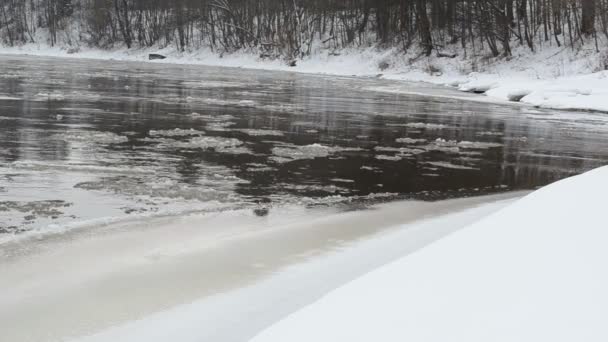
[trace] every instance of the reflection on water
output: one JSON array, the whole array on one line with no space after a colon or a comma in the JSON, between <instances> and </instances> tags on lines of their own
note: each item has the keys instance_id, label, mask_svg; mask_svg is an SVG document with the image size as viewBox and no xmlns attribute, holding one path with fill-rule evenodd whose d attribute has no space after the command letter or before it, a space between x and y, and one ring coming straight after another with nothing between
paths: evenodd
<instances>
[{"instance_id":1,"label":"reflection on water","mask_svg":"<svg viewBox=\"0 0 608 342\"><path fill-rule=\"evenodd\" d=\"M105 222L131 215L152 215L250 208L263 217L275 205L312 205L384 200L407 197L429 200L517 189L531 189L601 165L608 159L608 119L603 115L549 111L440 98L372 91L384 87L409 87L421 92L451 95L450 91L429 86L395 84L383 80L314 76L234 69L0 56L0 235L46 227L52 229L89 222Z\"/></svg>"}]
</instances>

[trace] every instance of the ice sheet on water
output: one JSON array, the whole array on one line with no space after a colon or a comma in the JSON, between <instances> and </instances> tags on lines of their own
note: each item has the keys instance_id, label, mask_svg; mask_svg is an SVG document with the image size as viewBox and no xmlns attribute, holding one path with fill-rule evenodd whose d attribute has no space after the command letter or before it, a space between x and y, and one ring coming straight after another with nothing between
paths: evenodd
<instances>
[{"instance_id":1,"label":"ice sheet on water","mask_svg":"<svg viewBox=\"0 0 608 342\"><path fill-rule=\"evenodd\" d=\"M102 113L107 112L103 109L97 108L77 107L63 107L58 109L58 111L65 112L71 112L90 113Z\"/></svg>"},{"instance_id":2,"label":"ice sheet on water","mask_svg":"<svg viewBox=\"0 0 608 342\"><path fill-rule=\"evenodd\" d=\"M244 88L252 85L248 83L244 83L229 81L210 81L206 80L206 81L195 82L191 81L185 81L181 83L186 87L195 88L209 89L216 88Z\"/></svg>"},{"instance_id":3,"label":"ice sheet on water","mask_svg":"<svg viewBox=\"0 0 608 342\"><path fill-rule=\"evenodd\" d=\"M485 149L494 148L502 146L502 144L498 143L487 142L467 141L461 141L457 143L459 147L467 149Z\"/></svg>"},{"instance_id":4,"label":"ice sheet on water","mask_svg":"<svg viewBox=\"0 0 608 342\"><path fill-rule=\"evenodd\" d=\"M45 171L70 171L91 173L112 174L117 174L130 173L128 174L154 173L154 170L150 168L129 166L120 166L115 163L111 165L92 164L71 162L43 162L27 160L22 161L17 161L7 165L11 169L18 170L20 173L25 170L34 172Z\"/></svg>"},{"instance_id":5,"label":"ice sheet on water","mask_svg":"<svg viewBox=\"0 0 608 342\"><path fill-rule=\"evenodd\" d=\"M91 131L87 130L77 130L64 133L59 133L52 136L57 140L63 140L69 142L96 143L101 144L118 144L128 142L128 138L112 132Z\"/></svg>"},{"instance_id":6,"label":"ice sheet on water","mask_svg":"<svg viewBox=\"0 0 608 342\"><path fill-rule=\"evenodd\" d=\"M348 193L350 190L346 188L332 184L301 184L281 183L276 185L276 187L282 190L288 190L294 192L309 193L313 192L329 194L333 194ZM338 198L331 198L332 196L328 198L318 199L315 200L311 199L301 199L307 201L310 203L323 203L343 201L344 199L341 195L338 200Z\"/></svg>"},{"instance_id":7,"label":"ice sheet on water","mask_svg":"<svg viewBox=\"0 0 608 342\"><path fill-rule=\"evenodd\" d=\"M311 159L327 157L333 154L350 151L359 151L362 149L354 148L331 146L326 146L316 143L315 144L300 146L294 145L283 147L276 147L272 149L273 157L269 158L278 163L284 163L304 159Z\"/></svg>"},{"instance_id":8,"label":"ice sheet on water","mask_svg":"<svg viewBox=\"0 0 608 342\"><path fill-rule=\"evenodd\" d=\"M40 219L56 219L65 215L64 210L74 204L61 200L40 200L38 201L0 201L0 223L4 222L4 224L0 224L0 234L14 234L21 233L26 230L25 225Z\"/></svg>"},{"instance_id":9,"label":"ice sheet on water","mask_svg":"<svg viewBox=\"0 0 608 342\"><path fill-rule=\"evenodd\" d=\"M199 119L207 121L227 121L232 120L237 118L232 115L226 114L217 115L201 114L196 112L192 112L189 116L194 119Z\"/></svg>"},{"instance_id":10,"label":"ice sheet on water","mask_svg":"<svg viewBox=\"0 0 608 342\"><path fill-rule=\"evenodd\" d=\"M238 131L246 134L250 136L284 136L283 132L277 130L261 129L239 129Z\"/></svg>"},{"instance_id":11,"label":"ice sheet on water","mask_svg":"<svg viewBox=\"0 0 608 342\"><path fill-rule=\"evenodd\" d=\"M482 132L477 132L476 135L479 136L504 136L504 134L503 132L491 131L486 131Z\"/></svg>"},{"instance_id":12,"label":"ice sheet on water","mask_svg":"<svg viewBox=\"0 0 608 342\"><path fill-rule=\"evenodd\" d=\"M184 141L177 140L169 138L145 138L141 140L156 143L158 148L183 149L203 149L205 150L210 149L219 150L240 147L243 143L243 142L235 138L216 137L208 136L196 136Z\"/></svg>"},{"instance_id":13,"label":"ice sheet on water","mask_svg":"<svg viewBox=\"0 0 608 342\"><path fill-rule=\"evenodd\" d=\"M398 143L410 144L414 144L423 143L427 141L426 139L415 139L407 137L403 138L397 138L396 141Z\"/></svg>"},{"instance_id":14,"label":"ice sheet on water","mask_svg":"<svg viewBox=\"0 0 608 342\"><path fill-rule=\"evenodd\" d=\"M167 137L178 137L193 136L197 136L204 135L206 132L193 129L186 129L174 128L176 129L158 130L150 130L148 134L152 137L160 136Z\"/></svg>"},{"instance_id":15,"label":"ice sheet on water","mask_svg":"<svg viewBox=\"0 0 608 342\"><path fill-rule=\"evenodd\" d=\"M217 149L217 152L228 154L236 154L234 155L243 154L253 154L253 150L252 152L249 148L242 146L238 146L240 147L226 147Z\"/></svg>"},{"instance_id":16,"label":"ice sheet on water","mask_svg":"<svg viewBox=\"0 0 608 342\"><path fill-rule=\"evenodd\" d=\"M330 180L330 181L340 183L355 183L355 181L351 179L335 178L331 179Z\"/></svg>"},{"instance_id":17,"label":"ice sheet on water","mask_svg":"<svg viewBox=\"0 0 608 342\"><path fill-rule=\"evenodd\" d=\"M389 156L391 155L376 155L375 158L379 160L394 161L398 161L402 160L405 156L399 155Z\"/></svg>"},{"instance_id":18,"label":"ice sheet on water","mask_svg":"<svg viewBox=\"0 0 608 342\"><path fill-rule=\"evenodd\" d=\"M46 200L42 201L21 202L17 201L0 201L0 212L13 211L11 210L17 211L23 213L28 213L33 215L49 217L63 214L59 209L71 206L73 204L60 200Z\"/></svg>"},{"instance_id":19,"label":"ice sheet on water","mask_svg":"<svg viewBox=\"0 0 608 342\"><path fill-rule=\"evenodd\" d=\"M460 141L450 140L439 138L424 147L421 147L429 151L439 151L449 153L455 153L466 154L467 152L461 150L481 150L499 147L503 145L499 143L485 142Z\"/></svg>"},{"instance_id":20,"label":"ice sheet on water","mask_svg":"<svg viewBox=\"0 0 608 342\"><path fill-rule=\"evenodd\" d=\"M462 165L453 164L448 162L426 162L425 164L441 168L453 169L462 170L475 170L478 169L473 167Z\"/></svg>"},{"instance_id":21,"label":"ice sheet on water","mask_svg":"<svg viewBox=\"0 0 608 342\"><path fill-rule=\"evenodd\" d=\"M387 126L392 127L404 127L420 129L437 130L445 129L450 128L450 126L442 124L429 123L421 122L411 122L413 123L397 124L387 124Z\"/></svg>"},{"instance_id":22,"label":"ice sheet on water","mask_svg":"<svg viewBox=\"0 0 608 342\"><path fill-rule=\"evenodd\" d=\"M230 131L231 129L227 128L236 125L236 123L228 121L229 122L212 122L206 125L206 127L205 127L207 130L217 132Z\"/></svg>"},{"instance_id":23,"label":"ice sheet on water","mask_svg":"<svg viewBox=\"0 0 608 342\"><path fill-rule=\"evenodd\" d=\"M65 99L65 95L61 93L57 92L50 93L46 93L40 92L42 93L37 93L35 96L36 99L43 100L63 100Z\"/></svg>"},{"instance_id":24,"label":"ice sheet on water","mask_svg":"<svg viewBox=\"0 0 608 342\"><path fill-rule=\"evenodd\" d=\"M478 142L447 140L439 138L425 145L417 145L414 147L401 147L379 146L375 147L374 150L383 154L376 156L376 159L383 160L397 161L402 159L429 152L441 152L454 154L458 154L466 156L474 156L482 154L479 150L483 150L502 146L503 144L487 142ZM407 141L408 143L417 142L423 142L427 140L404 138L405 140L397 139L398 141ZM467 157L460 157L463 158L469 158L465 160L476 160L478 159ZM389 154L393 152L393 156Z\"/></svg>"},{"instance_id":25,"label":"ice sheet on water","mask_svg":"<svg viewBox=\"0 0 608 342\"><path fill-rule=\"evenodd\" d=\"M78 183L75 188L90 190L105 191L123 195L142 200L149 205L160 205L167 199L194 200L202 202L215 201L223 203L238 203L239 195L234 193L234 187L239 184L248 184L246 180L236 177L230 170L223 167L201 166L196 183L185 183L177 179L162 176L150 175L104 177L96 180Z\"/></svg>"},{"instance_id":26,"label":"ice sheet on water","mask_svg":"<svg viewBox=\"0 0 608 342\"><path fill-rule=\"evenodd\" d=\"M418 148L396 147L390 147L378 146L374 148L374 150L380 152L391 152L398 153L404 155L415 155L420 154L426 152L426 150L424 149Z\"/></svg>"},{"instance_id":27,"label":"ice sheet on water","mask_svg":"<svg viewBox=\"0 0 608 342\"><path fill-rule=\"evenodd\" d=\"M269 172L276 171L277 169L273 167L268 166L265 164L254 163L250 163L248 164L247 165L247 171L250 172Z\"/></svg>"},{"instance_id":28,"label":"ice sheet on water","mask_svg":"<svg viewBox=\"0 0 608 342\"><path fill-rule=\"evenodd\" d=\"M229 99L207 98L199 98L187 97L187 102L198 102L209 105L225 106L248 107L254 107L258 105L256 101L250 100Z\"/></svg>"},{"instance_id":29,"label":"ice sheet on water","mask_svg":"<svg viewBox=\"0 0 608 342\"><path fill-rule=\"evenodd\" d=\"M95 100L101 98L101 94L91 92L83 91L78 91L64 92L54 91L49 93L45 92L41 92L36 94L28 100L33 101L53 101L76 100L89 99Z\"/></svg>"}]
</instances>

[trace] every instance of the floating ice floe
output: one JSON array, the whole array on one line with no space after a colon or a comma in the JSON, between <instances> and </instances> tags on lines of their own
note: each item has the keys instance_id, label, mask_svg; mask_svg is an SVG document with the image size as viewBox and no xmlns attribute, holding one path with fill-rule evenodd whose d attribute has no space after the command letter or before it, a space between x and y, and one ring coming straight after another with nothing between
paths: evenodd
<instances>
[{"instance_id":1,"label":"floating ice floe","mask_svg":"<svg viewBox=\"0 0 608 342\"><path fill-rule=\"evenodd\" d=\"M199 135L203 135L206 133L203 131L201 131L193 129L186 129L174 128L176 129L158 130L150 130L149 135L153 137L157 136L172 137L179 137Z\"/></svg>"},{"instance_id":2,"label":"floating ice floe","mask_svg":"<svg viewBox=\"0 0 608 342\"><path fill-rule=\"evenodd\" d=\"M476 170L478 169L473 167L462 165L458 165L447 162L427 162L424 164L426 164L442 168L454 169L461 170Z\"/></svg>"},{"instance_id":3,"label":"floating ice floe","mask_svg":"<svg viewBox=\"0 0 608 342\"><path fill-rule=\"evenodd\" d=\"M235 125L235 123L233 122L212 122L207 124L205 128L210 131L218 132L229 131L228 127Z\"/></svg>"},{"instance_id":4,"label":"floating ice floe","mask_svg":"<svg viewBox=\"0 0 608 342\"><path fill-rule=\"evenodd\" d=\"M431 129L431 130L436 129L444 129L449 127L449 126L441 124L426 123L418 122L416 123L410 123L406 124L406 127L414 128L418 128Z\"/></svg>"},{"instance_id":5,"label":"floating ice floe","mask_svg":"<svg viewBox=\"0 0 608 342\"><path fill-rule=\"evenodd\" d=\"M0 100L21 100L21 98L14 97L12 96L8 96L0 95Z\"/></svg>"},{"instance_id":6,"label":"floating ice floe","mask_svg":"<svg viewBox=\"0 0 608 342\"><path fill-rule=\"evenodd\" d=\"M422 129L436 130L449 128L451 126L449 126L442 124L427 123L421 122L412 122L414 123L396 124L387 124L387 126L392 127L404 127Z\"/></svg>"},{"instance_id":7,"label":"floating ice floe","mask_svg":"<svg viewBox=\"0 0 608 342\"><path fill-rule=\"evenodd\" d=\"M351 179L334 178L332 179L330 179L330 181L340 183L355 183L355 181Z\"/></svg>"},{"instance_id":8,"label":"floating ice floe","mask_svg":"<svg viewBox=\"0 0 608 342\"><path fill-rule=\"evenodd\" d=\"M243 142L237 139L233 138L202 136L196 136L198 137L193 137L185 141L181 141L169 138L145 138L141 141L156 143L158 148L187 149L214 149L218 151L224 151L228 153L238 153L245 152L245 149L237 150L235 148L243 146ZM248 149L246 153L250 152Z\"/></svg>"},{"instance_id":9,"label":"floating ice floe","mask_svg":"<svg viewBox=\"0 0 608 342\"><path fill-rule=\"evenodd\" d=\"M37 93L35 96L35 98L52 100L63 100L65 99L65 95L61 93Z\"/></svg>"},{"instance_id":10,"label":"floating ice floe","mask_svg":"<svg viewBox=\"0 0 608 342\"><path fill-rule=\"evenodd\" d=\"M98 143L101 144L115 144L128 142L128 138L117 134L112 132L91 131L82 130L60 133L53 135L53 139L62 140L69 142Z\"/></svg>"},{"instance_id":11,"label":"floating ice floe","mask_svg":"<svg viewBox=\"0 0 608 342\"><path fill-rule=\"evenodd\" d=\"M69 162L47 162L27 160L20 160L9 164L9 168L22 171L38 172L43 171L58 171L81 172L89 174L150 174L154 173L154 169L143 167L125 166L121 166L118 164L112 164L112 166Z\"/></svg>"},{"instance_id":12,"label":"floating ice floe","mask_svg":"<svg viewBox=\"0 0 608 342\"><path fill-rule=\"evenodd\" d=\"M0 212L15 211L25 214L33 218L38 216L43 217L54 217L62 215L64 213L60 209L72 206L74 204L61 200L44 200L40 201L23 202L15 201L0 201Z\"/></svg>"},{"instance_id":13,"label":"floating ice floe","mask_svg":"<svg viewBox=\"0 0 608 342\"><path fill-rule=\"evenodd\" d=\"M231 120L236 119L233 115L226 114L216 115L205 114L201 114L197 112L192 113L187 116L189 116L194 119L199 119L207 121L227 121ZM175 115L181 116L181 114L170 113L170 114Z\"/></svg>"},{"instance_id":14,"label":"floating ice floe","mask_svg":"<svg viewBox=\"0 0 608 342\"><path fill-rule=\"evenodd\" d=\"M284 163L304 159L311 159L327 157L335 153L351 151L359 151L362 149L356 148L335 147L326 146L319 144L310 144L312 145L281 147L276 147L272 149L273 157L269 158L278 163Z\"/></svg>"},{"instance_id":15,"label":"floating ice floe","mask_svg":"<svg viewBox=\"0 0 608 342\"><path fill-rule=\"evenodd\" d=\"M375 151L382 152L391 152L398 153L404 155L413 155L420 154L426 152L426 150L424 149L418 148L396 147L389 147L379 146L374 148Z\"/></svg>"},{"instance_id":16,"label":"floating ice floe","mask_svg":"<svg viewBox=\"0 0 608 342\"><path fill-rule=\"evenodd\" d=\"M237 82L225 81L227 82L217 81L205 81L197 82L185 81L181 84L187 87L196 88L208 89L213 88L235 88L251 86L249 84Z\"/></svg>"},{"instance_id":17,"label":"floating ice floe","mask_svg":"<svg viewBox=\"0 0 608 342\"><path fill-rule=\"evenodd\" d=\"M397 155L393 156L385 155L376 155L375 158L379 160L394 161L399 161L403 159L405 157L403 156Z\"/></svg>"},{"instance_id":18,"label":"floating ice floe","mask_svg":"<svg viewBox=\"0 0 608 342\"><path fill-rule=\"evenodd\" d=\"M253 150L252 152L249 148L243 146L239 146L237 147L225 147L217 148L216 151L221 153L232 154L253 154Z\"/></svg>"},{"instance_id":19,"label":"floating ice floe","mask_svg":"<svg viewBox=\"0 0 608 342\"><path fill-rule=\"evenodd\" d=\"M481 142L460 141L450 140L439 138L434 141L426 146L422 147L428 151L440 151L450 153L465 153L460 149L486 149L498 147L503 145L499 143Z\"/></svg>"},{"instance_id":20,"label":"floating ice floe","mask_svg":"<svg viewBox=\"0 0 608 342\"><path fill-rule=\"evenodd\" d=\"M407 138L400 138L396 139L396 142L399 143L412 144L423 143L427 141L426 139L416 139L405 137Z\"/></svg>"},{"instance_id":21,"label":"floating ice floe","mask_svg":"<svg viewBox=\"0 0 608 342\"><path fill-rule=\"evenodd\" d=\"M201 102L210 105L226 106L249 107L254 107L258 104L254 101L250 100L237 100L225 99L225 100L214 98L207 98L199 99L188 97L187 100L189 102Z\"/></svg>"},{"instance_id":22,"label":"floating ice floe","mask_svg":"<svg viewBox=\"0 0 608 342\"><path fill-rule=\"evenodd\" d=\"M505 134L502 132L490 131L487 131L483 132L477 132L476 135L479 136L502 136Z\"/></svg>"},{"instance_id":23,"label":"floating ice floe","mask_svg":"<svg viewBox=\"0 0 608 342\"><path fill-rule=\"evenodd\" d=\"M247 165L247 171L250 172L267 172L276 171L276 168L271 167L266 165L267 164L254 163L250 163L248 164Z\"/></svg>"},{"instance_id":24,"label":"floating ice floe","mask_svg":"<svg viewBox=\"0 0 608 342\"><path fill-rule=\"evenodd\" d=\"M461 141L457 143L459 147L463 148L474 149L483 149L494 148L502 146L503 145L499 143L483 142L482 142Z\"/></svg>"},{"instance_id":25,"label":"floating ice floe","mask_svg":"<svg viewBox=\"0 0 608 342\"><path fill-rule=\"evenodd\" d=\"M284 136L283 132L276 130L256 129L239 129L238 131L246 134L250 136Z\"/></svg>"},{"instance_id":26,"label":"floating ice floe","mask_svg":"<svg viewBox=\"0 0 608 342\"><path fill-rule=\"evenodd\" d=\"M287 190L299 192L316 192L333 194L338 193L347 193L350 191L349 189L331 184L301 184L281 183L276 186L283 190ZM316 204L326 203L339 202L346 200L341 196L340 198L334 198L329 200L326 198L322 200L318 199L309 202ZM303 200L307 199L300 199Z\"/></svg>"}]
</instances>

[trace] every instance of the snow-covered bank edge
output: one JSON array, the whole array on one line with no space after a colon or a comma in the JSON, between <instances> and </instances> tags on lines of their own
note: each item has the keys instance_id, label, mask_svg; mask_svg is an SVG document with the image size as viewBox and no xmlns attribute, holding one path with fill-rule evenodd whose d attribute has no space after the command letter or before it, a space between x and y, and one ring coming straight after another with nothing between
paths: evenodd
<instances>
[{"instance_id":1,"label":"snow-covered bank edge","mask_svg":"<svg viewBox=\"0 0 608 342\"><path fill-rule=\"evenodd\" d=\"M253 342L298 341L467 341L607 341L608 335L605 319L608 315L608 281L606 244L608 237L605 209L605 195L608 188L608 166L564 180L533 193L502 210L479 221L431 245L372 272L330 293L314 304L288 317L256 337Z\"/></svg>"},{"instance_id":2,"label":"snow-covered bank edge","mask_svg":"<svg viewBox=\"0 0 608 342\"><path fill-rule=\"evenodd\" d=\"M510 204L523 193L511 193L484 197L444 201L427 205L436 206L432 217L396 226L392 229L354 241L344 241L327 253L315 253L303 256L301 262L280 270L269 277L250 286L196 301L145 317L139 320L114 327L92 336L77 341L87 342L120 341L163 341L174 339L183 342L215 341L220 342L229 341L234 342L247 340L266 327L298 309L313 302L329 291L365 273L422 247ZM360 224L364 217L379 219L387 214L384 210L355 213L355 220L346 225L331 222L333 229L346 230ZM403 202L388 205L399 212L404 212ZM321 228L324 233L328 227L317 227L315 223L313 230ZM284 239L281 244L290 244Z\"/></svg>"},{"instance_id":3,"label":"snow-covered bank edge","mask_svg":"<svg viewBox=\"0 0 608 342\"><path fill-rule=\"evenodd\" d=\"M379 50L375 48L350 49L338 52L320 51L298 62L296 67L291 67L281 60L262 59L254 53L241 52L221 55L206 49L201 49L183 53L171 48L126 49L106 50L81 48L76 52L63 48L32 44L19 47L0 47L0 54L40 56L147 62L149 53L159 53L168 57L164 60L150 61L160 63L216 66L283 71L343 76L378 77L393 80L413 82L423 82L450 87L465 92L483 93L491 100L498 102L513 101L544 108L608 112L608 70L608 58L605 53L597 53L592 46L584 46L578 51L554 47L547 47L534 54L523 47L514 49L514 57L508 58L464 57L462 53L457 58L420 57L411 53L407 55L395 49ZM408 92L396 87L395 92Z\"/></svg>"}]
</instances>

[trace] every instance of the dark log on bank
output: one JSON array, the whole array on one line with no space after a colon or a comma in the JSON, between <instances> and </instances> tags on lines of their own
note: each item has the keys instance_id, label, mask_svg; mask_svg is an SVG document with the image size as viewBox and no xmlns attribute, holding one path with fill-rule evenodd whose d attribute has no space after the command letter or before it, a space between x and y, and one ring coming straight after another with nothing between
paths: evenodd
<instances>
[{"instance_id":1,"label":"dark log on bank","mask_svg":"<svg viewBox=\"0 0 608 342\"><path fill-rule=\"evenodd\" d=\"M149 60L159 60L166 59L166 56L165 56L158 54L149 54Z\"/></svg>"},{"instance_id":2,"label":"dark log on bank","mask_svg":"<svg viewBox=\"0 0 608 342\"><path fill-rule=\"evenodd\" d=\"M438 58L456 58L457 56L458 55L454 53L438 52L437 55Z\"/></svg>"}]
</instances>

